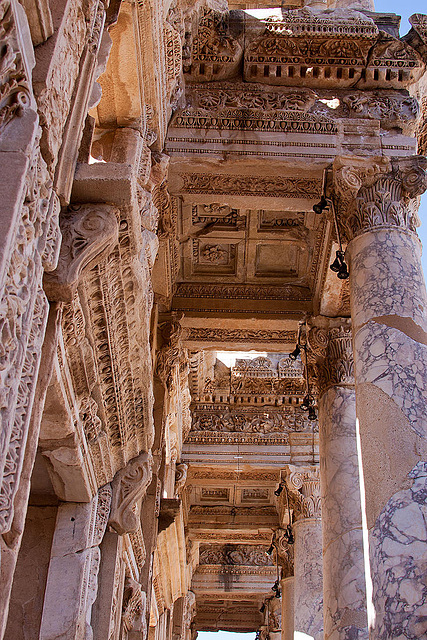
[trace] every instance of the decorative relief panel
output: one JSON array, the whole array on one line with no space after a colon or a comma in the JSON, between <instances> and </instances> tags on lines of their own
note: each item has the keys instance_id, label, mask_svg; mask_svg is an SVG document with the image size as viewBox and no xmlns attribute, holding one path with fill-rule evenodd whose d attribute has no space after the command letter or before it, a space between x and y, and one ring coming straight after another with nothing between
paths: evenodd
<instances>
[{"instance_id":1,"label":"decorative relief panel","mask_svg":"<svg viewBox=\"0 0 427 640\"><path fill-rule=\"evenodd\" d=\"M209 545L201 545L199 552L199 561L200 565L232 565L255 566L273 566L273 560L266 552L268 548L261 545L217 545L211 544Z\"/></svg>"},{"instance_id":2,"label":"decorative relief panel","mask_svg":"<svg viewBox=\"0 0 427 640\"><path fill-rule=\"evenodd\" d=\"M261 342L270 343L275 342L292 343L296 342L297 335L295 331L289 330L267 330L257 329L259 330L237 329L216 329L200 327L190 327L185 330L185 339L191 341L222 342L237 342L241 343L256 342Z\"/></svg>"},{"instance_id":3,"label":"decorative relief panel","mask_svg":"<svg viewBox=\"0 0 427 640\"><path fill-rule=\"evenodd\" d=\"M305 198L311 199L320 198L321 192L321 181L310 178L281 177L275 176L265 177L193 173L182 175L183 184L181 190L185 193L210 194L248 195L268 197Z\"/></svg>"}]
</instances>

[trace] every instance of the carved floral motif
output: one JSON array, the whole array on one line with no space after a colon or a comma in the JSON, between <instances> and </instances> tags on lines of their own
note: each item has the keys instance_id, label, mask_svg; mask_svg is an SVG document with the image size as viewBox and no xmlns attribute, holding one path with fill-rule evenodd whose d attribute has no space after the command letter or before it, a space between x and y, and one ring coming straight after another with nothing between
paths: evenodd
<instances>
[{"instance_id":1,"label":"carved floral motif","mask_svg":"<svg viewBox=\"0 0 427 640\"><path fill-rule=\"evenodd\" d=\"M31 69L25 68L25 57L21 51L16 16L16 8L13 1L4 0L0 1L0 41L2 45L0 53L0 137L8 124L15 118L21 117L27 108L32 105L33 99L30 87L31 75Z\"/></svg>"}]
</instances>

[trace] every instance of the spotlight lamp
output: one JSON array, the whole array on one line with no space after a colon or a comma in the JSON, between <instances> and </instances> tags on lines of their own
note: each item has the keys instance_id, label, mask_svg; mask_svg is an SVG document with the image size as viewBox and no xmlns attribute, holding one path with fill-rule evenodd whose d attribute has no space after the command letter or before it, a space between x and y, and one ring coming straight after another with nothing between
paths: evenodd
<instances>
[{"instance_id":1,"label":"spotlight lamp","mask_svg":"<svg viewBox=\"0 0 427 640\"><path fill-rule=\"evenodd\" d=\"M308 393L304 398L302 404L300 405L302 410L305 411L310 411L310 408L313 408L314 402L315 402L313 396L312 396Z\"/></svg>"},{"instance_id":2,"label":"spotlight lamp","mask_svg":"<svg viewBox=\"0 0 427 640\"><path fill-rule=\"evenodd\" d=\"M271 556L274 550L274 548L275 548L273 543L272 542L270 546L266 552L267 555Z\"/></svg>"},{"instance_id":3,"label":"spotlight lamp","mask_svg":"<svg viewBox=\"0 0 427 640\"><path fill-rule=\"evenodd\" d=\"M264 613L266 608L266 606L265 602L263 602L259 610L261 612L259 613Z\"/></svg>"},{"instance_id":4,"label":"spotlight lamp","mask_svg":"<svg viewBox=\"0 0 427 640\"><path fill-rule=\"evenodd\" d=\"M274 592L274 597L276 598L280 598L281 596L281 592L279 584L279 580L276 580L272 587L272 591Z\"/></svg>"},{"instance_id":5,"label":"spotlight lamp","mask_svg":"<svg viewBox=\"0 0 427 640\"><path fill-rule=\"evenodd\" d=\"M308 420L312 420L313 421L317 419L317 415L314 407L312 406L310 406L308 410Z\"/></svg>"},{"instance_id":6,"label":"spotlight lamp","mask_svg":"<svg viewBox=\"0 0 427 640\"><path fill-rule=\"evenodd\" d=\"M322 195L320 202L314 205L313 208L314 213L321 215L325 209L329 207L329 203L328 201L324 195Z\"/></svg>"},{"instance_id":7,"label":"spotlight lamp","mask_svg":"<svg viewBox=\"0 0 427 640\"><path fill-rule=\"evenodd\" d=\"M289 359L295 361L300 354L301 353L301 349L299 345L300 344L297 344L294 350L289 355Z\"/></svg>"},{"instance_id":8,"label":"spotlight lamp","mask_svg":"<svg viewBox=\"0 0 427 640\"><path fill-rule=\"evenodd\" d=\"M343 280L349 278L349 273L347 265L344 259L344 252L341 250L337 250L335 259L330 266L331 270L336 273L338 278Z\"/></svg>"},{"instance_id":9,"label":"spotlight lamp","mask_svg":"<svg viewBox=\"0 0 427 640\"><path fill-rule=\"evenodd\" d=\"M277 497L279 497L283 491L283 487L284 488L282 481L278 486L274 493Z\"/></svg>"}]
</instances>

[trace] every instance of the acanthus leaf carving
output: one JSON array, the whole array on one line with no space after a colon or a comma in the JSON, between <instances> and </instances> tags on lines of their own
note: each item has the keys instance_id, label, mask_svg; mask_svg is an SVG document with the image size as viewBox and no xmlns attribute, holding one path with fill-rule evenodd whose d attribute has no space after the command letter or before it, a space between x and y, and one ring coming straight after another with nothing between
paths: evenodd
<instances>
[{"instance_id":1,"label":"acanthus leaf carving","mask_svg":"<svg viewBox=\"0 0 427 640\"><path fill-rule=\"evenodd\" d=\"M352 343L352 332L348 321L342 319L344 322L338 326L334 326L327 328L312 327L308 334L308 341L309 345L316 357L317 384L319 396L332 386L354 386L354 361Z\"/></svg>"},{"instance_id":2,"label":"acanthus leaf carving","mask_svg":"<svg viewBox=\"0 0 427 640\"><path fill-rule=\"evenodd\" d=\"M137 530L139 521L139 503L144 496L152 478L152 467L153 461L151 453L142 453L131 461L122 469L117 472L112 482L113 493L111 507L111 512L109 522L109 526L113 529L120 535Z\"/></svg>"},{"instance_id":3,"label":"acanthus leaf carving","mask_svg":"<svg viewBox=\"0 0 427 640\"><path fill-rule=\"evenodd\" d=\"M118 242L118 235L117 208L104 204L87 204L83 205L70 205L61 220L62 242L57 269L44 277L44 285L48 296L51 300L71 302L77 287L80 275L84 268L93 263L96 259L100 260L104 254Z\"/></svg>"},{"instance_id":4,"label":"acanthus leaf carving","mask_svg":"<svg viewBox=\"0 0 427 640\"><path fill-rule=\"evenodd\" d=\"M287 473L287 483L289 490L289 504L293 511L293 517L295 521L310 518L321 518L320 476L318 467L296 467L289 465Z\"/></svg>"},{"instance_id":5,"label":"acanthus leaf carving","mask_svg":"<svg viewBox=\"0 0 427 640\"><path fill-rule=\"evenodd\" d=\"M369 162L364 160L350 161L350 159L340 158L335 162L334 183L341 223L344 233L349 240L366 231L379 228L399 228L414 232L419 223L415 210L411 205L411 200L422 194L427 188L427 159L421 156L410 156L391 162L387 159L374 158Z\"/></svg>"}]
</instances>

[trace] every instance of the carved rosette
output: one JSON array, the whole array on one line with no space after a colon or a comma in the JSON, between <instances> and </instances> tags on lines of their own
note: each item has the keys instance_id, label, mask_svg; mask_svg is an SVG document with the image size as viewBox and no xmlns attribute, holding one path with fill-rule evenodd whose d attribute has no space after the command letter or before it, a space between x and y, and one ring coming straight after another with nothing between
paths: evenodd
<instances>
[{"instance_id":1,"label":"carved rosette","mask_svg":"<svg viewBox=\"0 0 427 640\"><path fill-rule=\"evenodd\" d=\"M289 490L289 498L290 506L293 510L293 520L297 521L310 518L321 518L320 476L318 467L289 467L287 482Z\"/></svg>"},{"instance_id":2,"label":"carved rosette","mask_svg":"<svg viewBox=\"0 0 427 640\"><path fill-rule=\"evenodd\" d=\"M319 397L324 393L332 386L354 386L354 361L352 343L352 332L349 326L342 325L328 329L323 329L315 327L310 330L308 338L310 346L315 354L317 359L316 367L317 369L317 378Z\"/></svg>"},{"instance_id":3,"label":"carved rosette","mask_svg":"<svg viewBox=\"0 0 427 640\"><path fill-rule=\"evenodd\" d=\"M415 233L418 225L416 209L412 204L413 199L422 194L427 188L427 159L421 156L411 156L391 163L387 158L373 158L368 164L367 160L338 158L334 164L334 187L343 234L349 241L362 233L378 229L396 228Z\"/></svg>"},{"instance_id":4,"label":"carved rosette","mask_svg":"<svg viewBox=\"0 0 427 640\"><path fill-rule=\"evenodd\" d=\"M126 467L117 472L111 484L113 491L109 524L119 535L136 531L139 524L139 505L146 492L152 478L152 467L153 461L151 453L142 453L128 463Z\"/></svg>"}]
</instances>

